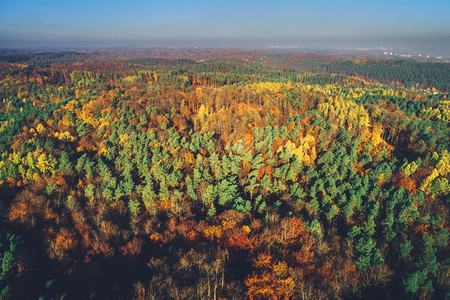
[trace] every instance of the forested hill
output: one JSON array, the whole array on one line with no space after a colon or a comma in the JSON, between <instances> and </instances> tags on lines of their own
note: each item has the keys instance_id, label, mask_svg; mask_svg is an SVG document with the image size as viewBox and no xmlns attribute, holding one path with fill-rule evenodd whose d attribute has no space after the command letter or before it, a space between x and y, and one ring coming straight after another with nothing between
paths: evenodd
<instances>
[{"instance_id":1,"label":"forested hill","mask_svg":"<svg viewBox=\"0 0 450 300\"><path fill-rule=\"evenodd\" d=\"M288 51L282 52L276 52L257 50L235 49L157 49L150 49L111 50L95 49L56 51L58 50L0 50L0 62L23 63L30 65L49 67L53 64L63 63L68 64L72 63L89 62L116 63L120 62L147 65L174 66L200 64L205 61L224 60L239 60L245 63L261 63L281 67L305 70L316 73L331 73L354 76L361 76L368 80L373 80L390 84L400 84L410 88L424 89L433 88L446 92L450 91L450 63L421 62L410 59L405 60L397 59L377 59L369 55L337 53L323 54L292 52Z\"/></svg>"},{"instance_id":2,"label":"forested hill","mask_svg":"<svg viewBox=\"0 0 450 300\"><path fill-rule=\"evenodd\" d=\"M410 60L382 60L380 61L354 62L355 61L338 61L322 66L326 72L344 74L355 76L357 75L375 79L384 82L399 82L410 87L430 88L432 87L444 91L450 91L450 63L432 63L418 62Z\"/></svg>"},{"instance_id":3,"label":"forested hill","mask_svg":"<svg viewBox=\"0 0 450 300\"><path fill-rule=\"evenodd\" d=\"M426 90L414 85L415 75L410 75L411 85L403 86L373 82L360 77L324 72L311 73L302 69L268 65L260 54L231 52L225 59L209 49L201 59L201 50L190 51L186 56L157 50L161 57L130 51L118 51L63 55L52 54L45 58L4 59L0 65L0 298L5 299L397 299L445 299L449 289L449 190L450 154L448 93L434 93L433 78L445 75L447 71L425 78L431 86ZM365 64L328 61L329 72L346 73L345 68L361 68Z\"/></svg>"}]
</instances>

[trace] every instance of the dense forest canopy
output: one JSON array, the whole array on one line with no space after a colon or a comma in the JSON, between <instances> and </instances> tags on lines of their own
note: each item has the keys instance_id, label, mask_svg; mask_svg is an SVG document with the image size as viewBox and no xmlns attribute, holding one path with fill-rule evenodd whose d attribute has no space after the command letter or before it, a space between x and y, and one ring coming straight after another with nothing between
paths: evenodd
<instances>
[{"instance_id":1,"label":"dense forest canopy","mask_svg":"<svg viewBox=\"0 0 450 300\"><path fill-rule=\"evenodd\" d=\"M449 65L394 61L346 62L323 56L308 56L291 68L291 57L246 51L203 50L170 51L156 50L149 55L140 51L56 52L5 52L0 55L0 299L243 299L308 299L403 298L444 299L449 294L449 222L448 218L450 157L449 128Z\"/></svg>"},{"instance_id":2,"label":"dense forest canopy","mask_svg":"<svg viewBox=\"0 0 450 300\"><path fill-rule=\"evenodd\" d=\"M324 65L324 70L331 73L341 73L354 76L358 75L383 81L393 81L400 82L410 87L416 87L420 85L427 87L432 87L446 91L450 91L450 64L442 63L430 63L401 60L384 60L382 61L356 62L352 61L338 61L330 64Z\"/></svg>"}]
</instances>

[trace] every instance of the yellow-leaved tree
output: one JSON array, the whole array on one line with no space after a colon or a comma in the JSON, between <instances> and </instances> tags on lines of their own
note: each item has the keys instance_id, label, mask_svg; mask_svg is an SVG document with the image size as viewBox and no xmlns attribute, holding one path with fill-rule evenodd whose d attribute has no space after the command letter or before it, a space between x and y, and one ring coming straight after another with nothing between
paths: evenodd
<instances>
[{"instance_id":1,"label":"yellow-leaved tree","mask_svg":"<svg viewBox=\"0 0 450 300\"><path fill-rule=\"evenodd\" d=\"M317 111L322 117L328 121L333 122L338 124L336 125L346 125L350 129L353 127L361 128L364 127L368 127L370 123L369 115L363 106L357 104L349 100L345 100L340 97L330 97L327 102L321 103L317 106Z\"/></svg>"}]
</instances>

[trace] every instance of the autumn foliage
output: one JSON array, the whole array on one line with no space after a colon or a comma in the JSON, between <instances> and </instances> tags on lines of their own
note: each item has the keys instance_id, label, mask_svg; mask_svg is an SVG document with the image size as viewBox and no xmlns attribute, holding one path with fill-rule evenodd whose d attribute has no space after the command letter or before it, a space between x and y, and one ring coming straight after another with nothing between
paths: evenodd
<instances>
[{"instance_id":1,"label":"autumn foliage","mask_svg":"<svg viewBox=\"0 0 450 300\"><path fill-rule=\"evenodd\" d=\"M419 82L412 84L405 74L402 85L383 84L372 79L343 75L353 70L330 55L273 54L241 50L155 50L64 53L40 60L15 57L0 65L0 173L0 298L11 299L245 299L342 299L367 298L381 294L394 298L444 299L448 288L448 212L450 160L449 143L448 93ZM360 64L374 63L373 73L389 61L354 61L357 72ZM336 74L325 73L325 69L346 71Z\"/></svg>"}]
</instances>

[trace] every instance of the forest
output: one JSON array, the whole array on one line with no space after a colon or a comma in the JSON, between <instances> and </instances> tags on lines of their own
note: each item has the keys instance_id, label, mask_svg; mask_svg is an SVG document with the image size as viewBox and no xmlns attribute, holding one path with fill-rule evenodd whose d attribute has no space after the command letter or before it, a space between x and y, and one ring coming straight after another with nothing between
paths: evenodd
<instances>
[{"instance_id":1,"label":"forest","mask_svg":"<svg viewBox=\"0 0 450 300\"><path fill-rule=\"evenodd\" d=\"M231 50L157 50L149 51L0 52L0 299L448 299L450 293L449 222L450 126L450 65L399 61L343 61L333 56L305 55L293 60L293 55Z\"/></svg>"}]
</instances>

